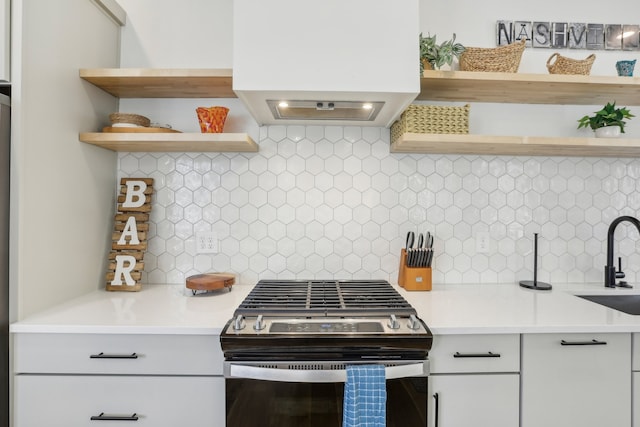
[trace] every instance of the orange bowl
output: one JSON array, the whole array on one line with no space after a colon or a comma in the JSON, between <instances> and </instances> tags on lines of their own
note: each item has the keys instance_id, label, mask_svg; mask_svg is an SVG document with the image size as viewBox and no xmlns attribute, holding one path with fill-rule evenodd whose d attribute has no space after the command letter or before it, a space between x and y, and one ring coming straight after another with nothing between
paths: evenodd
<instances>
[{"instance_id":1,"label":"orange bowl","mask_svg":"<svg viewBox=\"0 0 640 427\"><path fill-rule=\"evenodd\" d=\"M229 109L227 107L217 106L211 107L198 107L196 111L202 133L222 133Z\"/></svg>"}]
</instances>

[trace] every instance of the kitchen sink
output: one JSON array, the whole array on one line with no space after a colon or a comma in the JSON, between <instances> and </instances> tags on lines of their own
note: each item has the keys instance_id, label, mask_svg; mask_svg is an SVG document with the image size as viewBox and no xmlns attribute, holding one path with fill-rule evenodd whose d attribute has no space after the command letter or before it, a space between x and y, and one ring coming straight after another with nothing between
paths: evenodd
<instances>
[{"instance_id":1,"label":"kitchen sink","mask_svg":"<svg viewBox=\"0 0 640 427\"><path fill-rule=\"evenodd\" d=\"M576 295L579 297L610 308L632 315L640 315L640 295L630 295Z\"/></svg>"}]
</instances>

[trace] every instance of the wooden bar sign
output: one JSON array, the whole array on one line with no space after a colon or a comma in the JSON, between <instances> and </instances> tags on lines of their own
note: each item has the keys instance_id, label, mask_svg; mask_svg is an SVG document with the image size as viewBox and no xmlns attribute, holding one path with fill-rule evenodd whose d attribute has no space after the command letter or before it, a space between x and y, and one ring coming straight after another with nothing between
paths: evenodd
<instances>
[{"instance_id":1,"label":"wooden bar sign","mask_svg":"<svg viewBox=\"0 0 640 427\"><path fill-rule=\"evenodd\" d=\"M106 276L106 291L138 291L142 288L140 282L144 265L143 259L147 246L147 238L149 226L148 222L151 209L151 198L153 191L153 178L122 178L120 182L120 193L117 200L118 206L115 216L111 250L108 258L109 264Z\"/></svg>"}]
</instances>

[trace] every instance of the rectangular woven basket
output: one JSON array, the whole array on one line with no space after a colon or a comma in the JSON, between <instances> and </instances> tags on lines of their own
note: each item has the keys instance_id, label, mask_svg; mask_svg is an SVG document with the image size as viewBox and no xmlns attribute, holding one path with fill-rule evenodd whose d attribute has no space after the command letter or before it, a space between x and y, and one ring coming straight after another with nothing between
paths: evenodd
<instances>
[{"instance_id":1,"label":"rectangular woven basket","mask_svg":"<svg viewBox=\"0 0 640 427\"><path fill-rule=\"evenodd\" d=\"M468 104L460 107L410 104L407 108L401 115L400 119L395 122L391 128L391 141L395 142L403 133L453 134L469 134L469 117L470 105Z\"/></svg>"}]
</instances>

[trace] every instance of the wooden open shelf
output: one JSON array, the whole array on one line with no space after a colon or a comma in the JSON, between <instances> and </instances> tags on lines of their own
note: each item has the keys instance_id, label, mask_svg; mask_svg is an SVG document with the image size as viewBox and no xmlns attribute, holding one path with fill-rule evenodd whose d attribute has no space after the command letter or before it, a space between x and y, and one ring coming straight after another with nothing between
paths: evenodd
<instances>
[{"instance_id":1,"label":"wooden open shelf","mask_svg":"<svg viewBox=\"0 0 640 427\"><path fill-rule=\"evenodd\" d=\"M595 76L426 70L420 80L421 90L416 100L536 104L584 105L599 105L615 100L619 106L640 105L640 77ZM613 157L640 157L640 139L558 138L515 136L449 135L428 135L407 133L392 145L391 152L428 153L527 155L588 156ZM104 69L80 69L80 77L114 96L122 98L237 98L232 88L232 69L168 69L108 68ZM197 152L236 151L253 152L258 151L258 145L245 134L124 134L84 133L79 135L81 141L117 151L186 151Z\"/></svg>"},{"instance_id":2,"label":"wooden open shelf","mask_svg":"<svg viewBox=\"0 0 640 427\"><path fill-rule=\"evenodd\" d=\"M232 89L232 69L165 69L117 68L101 68L99 69L80 69L80 77L114 96L121 98L238 98Z\"/></svg>"},{"instance_id":3,"label":"wooden open shelf","mask_svg":"<svg viewBox=\"0 0 640 427\"><path fill-rule=\"evenodd\" d=\"M611 157L640 157L640 139L601 138L544 137L510 136L464 135L450 134L427 134L405 133L391 145L391 153L456 154L501 155L550 156Z\"/></svg>"},{"instance_id":4,"label":"wooden open shelf","mask_svg":"<svg viewBox=\"0 0 640 427\"><path fill-rule=\"evenodd\" d=\"M426 70L420 80L421 88L417 100L543 104L596 105L615 100L620 105L640 105L640 77L594 76L450 71ZM102 68L98 69L80 69L80 77L113 95L122 98L237 98L232 88L232 69L176 69Z\"/></svg>"},{"instance_id":5,"label":"wooden open shelf","mask_svg":"<svg viewBox=\"0 0 640 427\"><path fill-rule=\"evenodd\" d=\"M640 105L640 77L596 76L545 74L451 71L425 70L421 82L421 91L416 100L475 102L577 105L599 105L615 100L619 106Z\"/></svg>"},{"instance_id":6,"label":"wooden open shelf","mask_svg":"<svg viewBox=\"0 0 640 427\"><path fill-rule=\"evenodd\" d=\"M134 152L258 152L258 145L245 133L222 133L218 134L210 133L119 133L95 132L93 133L80 133L79 137L80 141L115 151Z\"/></svg>"}]
</instances>

